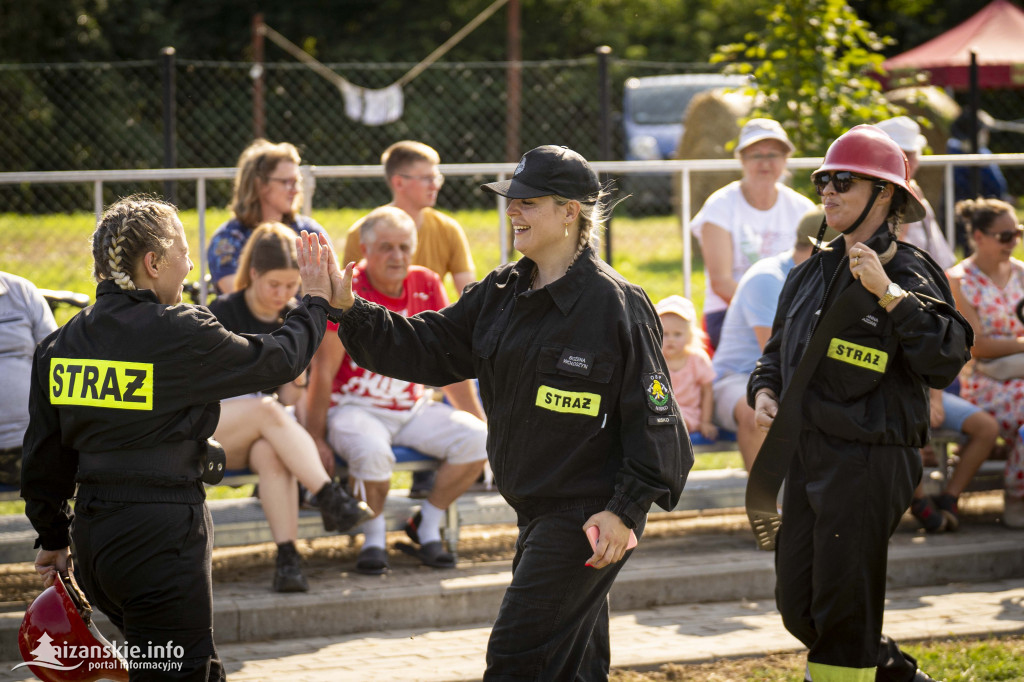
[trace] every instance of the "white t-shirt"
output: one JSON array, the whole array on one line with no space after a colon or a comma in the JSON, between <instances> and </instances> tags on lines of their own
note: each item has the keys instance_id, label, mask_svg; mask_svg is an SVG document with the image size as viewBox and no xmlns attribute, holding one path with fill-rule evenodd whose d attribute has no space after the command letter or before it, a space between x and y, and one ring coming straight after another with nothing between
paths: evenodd
<instances>
[{"instance_id":1,"label":"white t-shirt","mask_svg":"<svg viewBox=\"0 0 1024 682\"><path fill-rule=\"evenodd\" d=\"M927 199L921 199L927 215L923 220L912 223L907 223L901 226L901 239L918 247L927 252L940 267L945 271L957 263L956 256L939 228L938 222L933 209ZM923 193L914 184L919 196L923 197Z\"/></svg>"},{"instance_id":2,"label":"white t-shirt","mask_svg":"<svg viewBox=\"0 0 1024 682\"><path fill-rule=\"evenodd\" d=\"M699 240L702 236L701 232L705 223L714 223L731 233L733 248L733 278L738 282L750 265L760 259L792 248L796 238L796 230L802 216L815 207L814 203L787 186L777 183L778 196L774 205L769 210L759 210L750 205L743 196L739 181L735 181L716 191L708 199L692 221L693 231ZM712 291L705 266L705 279L706 283L704 307L704 314L725 310L728 304Z\"/></svg>"}]
</instances>

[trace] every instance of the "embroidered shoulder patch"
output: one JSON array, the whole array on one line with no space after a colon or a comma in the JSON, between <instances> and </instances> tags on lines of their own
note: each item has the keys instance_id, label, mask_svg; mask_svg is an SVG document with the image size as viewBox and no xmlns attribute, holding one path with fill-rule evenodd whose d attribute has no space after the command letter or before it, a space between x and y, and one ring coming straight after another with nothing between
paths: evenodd
<instances>
[{"instance_id":1,"label":"embroidered shoulder patch","mask_svg":"<svg viewBox=\"0 0 1024 682\"><path fill-rule=\"evenodd\" d=\"M663 414L669 411L670 398L669 393L670 389L667 381L662 373L658 372L644 374L642 377L642 383L647 400L648 406L655 412L659 414Z\"/></svg>"}]
</instances>

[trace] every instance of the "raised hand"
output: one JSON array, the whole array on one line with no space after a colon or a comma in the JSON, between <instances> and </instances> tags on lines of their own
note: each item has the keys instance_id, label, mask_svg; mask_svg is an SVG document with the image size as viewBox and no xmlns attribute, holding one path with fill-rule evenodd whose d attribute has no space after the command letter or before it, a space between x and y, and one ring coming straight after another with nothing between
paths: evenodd
<instances>
[{"instance_id":1,"label":"raised hand","mask_svg":"<svg viewBox=\"0 0 1024 682\"><path fill-rule=\"evenodd\" d=\"M343 271L340 269L336 259L332 258L329 267L332 292L332 296L330 300L332 306L347 312L351 308L355 301L355 297L352 290L352 275L354 266L354 262L348 263Z\"/></svg>"},{"instance_id":2,"label":"raised hand","mask_svg":"<svg viewBox=\"0 0 1024 682\"><path fill-rule=\"evenodd\" d=\"M297 259L304 293L314 296L319 296L329 301L331 300L332 284L328 266L335 261L331 248L324 235L311 234L304 230L296 238L296 245Z\"/></svg>"}]
</instances>

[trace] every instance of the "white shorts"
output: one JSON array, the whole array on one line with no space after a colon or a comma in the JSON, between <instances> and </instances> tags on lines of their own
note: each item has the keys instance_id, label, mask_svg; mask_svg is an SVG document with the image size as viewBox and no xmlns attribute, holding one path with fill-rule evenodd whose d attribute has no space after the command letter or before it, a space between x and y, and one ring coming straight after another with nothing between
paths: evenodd
<instances>
[{"instance_id":1,"label":"white shorts","mask_svg":"<svg viewBox=\"0 0 1024 682\"><path fill-rule=\"evenodd\" d=\"M347 461L350 475L356 479L370 481L385 481L390 479L395 460L391 449L392 445L413 448L428 456L456 464L464 464L486 460L487 426L471 414L453 408L446 404L422 399L410 410L393 410L352 403L343 403L330 408L327 418L328 442L335 451Z\"/></svg>"},{"instance_id":2,"label":"white shorts","mask_svg":"<svg viewBox=\"0 0 1024 682\"><path fill-rule=\"evenodd\" d=\"M746 403L747 387L750 375L742 374L731 374L713 382L714 418L715 423L721 428L734 432L738 431L738 426L735 416L735 406L741 399Z\"/></svg>"}]
</instances>

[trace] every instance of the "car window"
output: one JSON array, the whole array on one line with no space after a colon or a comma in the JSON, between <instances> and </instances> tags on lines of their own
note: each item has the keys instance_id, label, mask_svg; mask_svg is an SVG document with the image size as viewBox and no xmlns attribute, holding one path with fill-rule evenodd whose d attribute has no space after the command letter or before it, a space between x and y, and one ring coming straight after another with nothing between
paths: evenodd
<instances>
[{"instance_id":1,"label":"car window","mask_svg":"<svg viewBox=\"0 0 1024 682\"><path fill-rule=\"evenodd\" d=\"M673 85L661 87L638 88L631 93L632 101L632 120L637 123L644 124L655 124L680 123L687 106L694 95L699 92L708 89L708 86L686 86Z\"/></svg>"}]
</instances>

